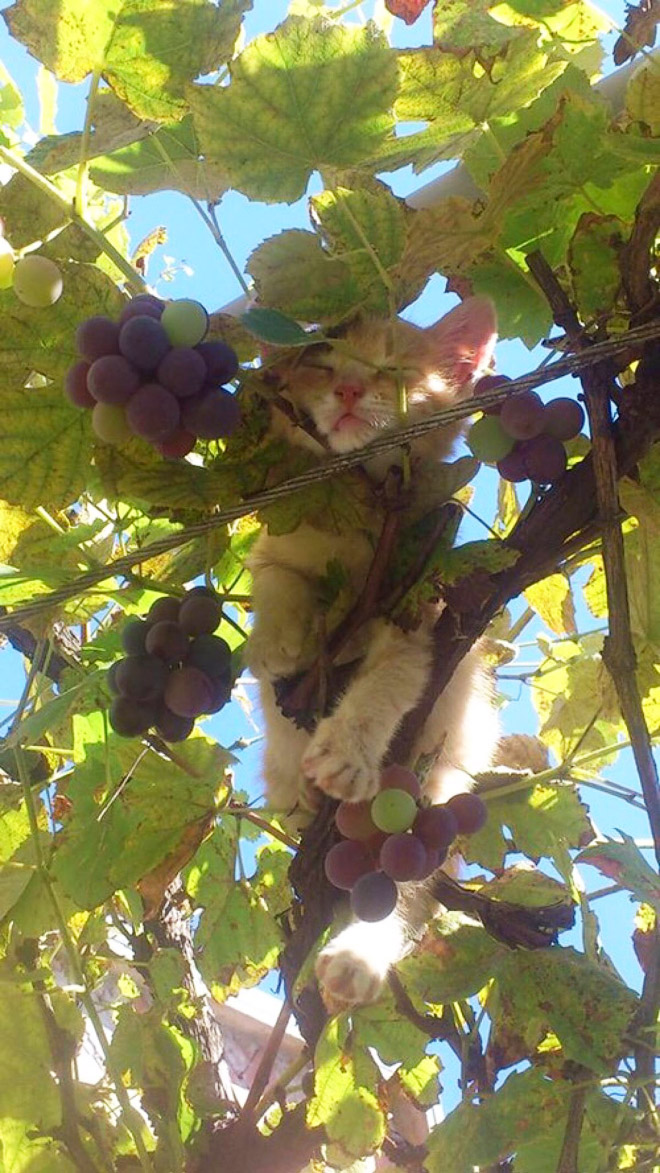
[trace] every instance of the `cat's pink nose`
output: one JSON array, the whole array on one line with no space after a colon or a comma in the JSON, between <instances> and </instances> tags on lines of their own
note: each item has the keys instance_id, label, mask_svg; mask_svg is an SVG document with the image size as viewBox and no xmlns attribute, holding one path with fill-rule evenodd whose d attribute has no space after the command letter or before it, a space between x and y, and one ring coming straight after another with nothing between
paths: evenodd
<instances>
[{"instance_id":1,"label":"cat's pink nose","mask_svg":"<svg viewBox=\"0 0 660 1173\"><path fill-rule=\"evenodd\" d=\"M365 391L364 384L358 380L339 383L334 389L335 396L340 399L348 410L352 408L356 401L362 398Z\"/></svg>"}]
</instances>

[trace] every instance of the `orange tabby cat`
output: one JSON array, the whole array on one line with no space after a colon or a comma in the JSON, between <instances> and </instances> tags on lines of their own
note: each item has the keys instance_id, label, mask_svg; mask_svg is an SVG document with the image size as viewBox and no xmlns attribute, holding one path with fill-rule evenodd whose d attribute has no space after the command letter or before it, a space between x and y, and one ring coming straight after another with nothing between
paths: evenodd
<instances>
[{"instance_id":1,"label":"orange tabby cat","mask_svg":"<svg viewBox=\"0 0 660 1173\"><path fill-rule=\"evenodd\" d=\"M373 557L373 535L361 531L329 532L304 523L291 533L276 537L263 531L252 552L254 625L247 648L247 663L258 679L265 726L264 772L269 804L284 811L307 805L310 787L351 802L368 798L378 790L380 767L395 732L423 693L431 665L431 631L438 609L431 609L418 629L406 632L384 619L373 620L347 658L364 653L361 665L331 714L320 721L313 735L296 728L277 708L272 681L307 667L318 653L318 585L332 559L340 561L347 573L356 599L363 585ZM336 345L314 346L283 361L279 369L280 393L300 412L310 418L332 452L344 453L367 445L376 437L399 426L396 371L406 387L409 423L470 394L474 379L490 364L496 328L493 306L487 299L473 297L429 328L421 329L403 321L358 320L345 329ZM463 660L429 716L413 750L412 764L421 753L436 756L426 783L426 793L435 803L470 788L473 775L489 766L498 734L488 678L477 646ZM319 955L317 971L326 1001L336 1007L376 998L390 965L399 960L432 912L421 884L408 891L395 912L383 922L350 924ZM427 501L435 464L447 457L463 426L460 422L428 433L410 446L412 494L421 484ZM323 448L307 433L278 412L273 426L293 444L313 449L323 458ZM376 481L381 480L394 459L387 453L365 461L366 472Z\"/></svg>"}]
</instances>

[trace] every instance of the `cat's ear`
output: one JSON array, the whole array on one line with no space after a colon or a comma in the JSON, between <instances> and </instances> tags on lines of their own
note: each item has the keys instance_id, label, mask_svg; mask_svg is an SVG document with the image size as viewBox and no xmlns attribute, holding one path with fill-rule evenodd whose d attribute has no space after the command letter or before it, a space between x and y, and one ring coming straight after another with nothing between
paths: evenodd
<instances>
[{"instance_id":1,"label":"cat's ear","mask_svg":"<svg viewBox=\"0 0 660 1173\"><path fill-rule=\"evenodd\" d=\"M497 323L494 305L489 298L478 296L467 299L428 329L432 337L434 346L443 371L454 384L461 388L483 373L490 365L497 336Z\"/></svg>"}]
</instances>

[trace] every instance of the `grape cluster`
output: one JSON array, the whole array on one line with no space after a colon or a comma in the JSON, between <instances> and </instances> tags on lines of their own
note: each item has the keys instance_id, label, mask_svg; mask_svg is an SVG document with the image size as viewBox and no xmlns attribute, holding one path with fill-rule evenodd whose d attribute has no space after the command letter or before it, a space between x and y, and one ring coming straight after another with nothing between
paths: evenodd
<instances>
[{"instance_id":1,"label":"grape cluster","mask_svg":"<svg viewBox=\"0 0 660 1173\"><path fill-rule=\"evenodd\" d=\"M325 859L326 876L334 886L351 892L351 908L358 918L367 921L381 921L393 911L397 900L396 882L422 880L441 866L456 835L473 833L486 823L486 806L479 797L469 793L457 795L442 805L422 805L420 784L413 772L399 765L390 765L383 770L380 781L381 789L373 800L354 803L341 802L335 814L336 827L344 838L331 848Z\"/></svg>"},{"instance_id":2,"label":"grape cluster","mask_svg":"<svg viewBox=\"0 0 660 1173\"><path fill-rule=\"evenodd\" d=\"M567 461L564 442L578 435L584 423L584 411L578 402L566 397L558 398L545 405L535 392L527 391L511 397L487 410L483 416L472 425L468 437L469 447L477 459L489 463L495 463L502 478L512 482L520 482L529 479L538 484L552 484L560 478L566 469ZM476 383L475 394L484 393L511 381L504 376L487 376Z\"/></svg>"},{"instance_id":3,"label":"grape cluster","mask_svg":"<svg viewBox=\"0 0 660 1173\"><path fill-rule=\"evenodd\" d=\"M64 390L75 407L92 409L92 427L99 438L107 444L120 444L136 434L152 444L164 458L180 458L192 451L197 439L216 439L231 436L241 422L238 402L224 384L235 377L239 362L233 349L222 341L204 341L208 328L208 314L201 304L188 298L166 303L151 294L138 295L125 306L117 322L105 316L94 316L82 322L76 331L76 347L81 359L67 371Z\"/></svg>"},{"instance_id":4,"label":"grape cluster","mask_svg":"<svg viewBox=\"0 0 660 1173\"><path fill-rule=\"evenodd\" d=\"M165 741L173 742L185 740L193 730L195 717L217 712L228 702L231 691L231 653L226 641L213 634L221 619L222 605L216 593L205 587L194 587L181 599L166 596L156 600L145 617L131 620L122 629L122 645L126 656L113 664L108 673L108 686L114 695L109 716L111 726L117 734L127 737L139 736L152 727Z\"/></svg>"}]
</instances>

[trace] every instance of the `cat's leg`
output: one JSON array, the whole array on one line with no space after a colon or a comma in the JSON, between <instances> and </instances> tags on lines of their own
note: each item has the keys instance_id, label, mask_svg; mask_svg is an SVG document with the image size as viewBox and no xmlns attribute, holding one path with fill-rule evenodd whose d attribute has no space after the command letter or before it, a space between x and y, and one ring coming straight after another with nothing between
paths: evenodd
<instances>
[{"instance_id":1,"label":"cat's leg","mask_svg":"<svg viewBox=\"0 0 660 1173\"><path fill-rule=\"evenodd\" d=\"M255 620L247 644L245 658L247 665L259 679L270 680L289 675L298 670L311 660L314 647L314 635L313 626L315 597L312 583L300 573L276 564L255 566L252 599Z\"/></svg>"},{"instance_id":2,"label":"cat's leg","mask_svg":"<svg viewBox=\"0 0 660 1173\"><path fill-rule=\"evenodd\" d=\"M265 746L263 773L266 789L266 798L269 806L289 817L289 824L297 828L303 827L316 807L320 796L303 774L300 767L301 758L309 741L309 734L284 717L277 704L273 687L269 682L263 680L260 684L260 699L262 712Z\"/></svg>"},{"instance_id":3,"label":"cat's leg","mask_svg":"<svg viewBox=\"0 0 660 1173\"><path fill-rule=\"evenodd\" d=\"M352 801L364 800L377 792L381 763L391 740L404 716L419 700L428 677L431 661L431 648L428 630L421 628L415 632L405 632L390 623L378 621L374 628L366 658L332 715L320 722L302 760L303 773L320 789L337 798Z\"/></svg>"}]
</instances>

